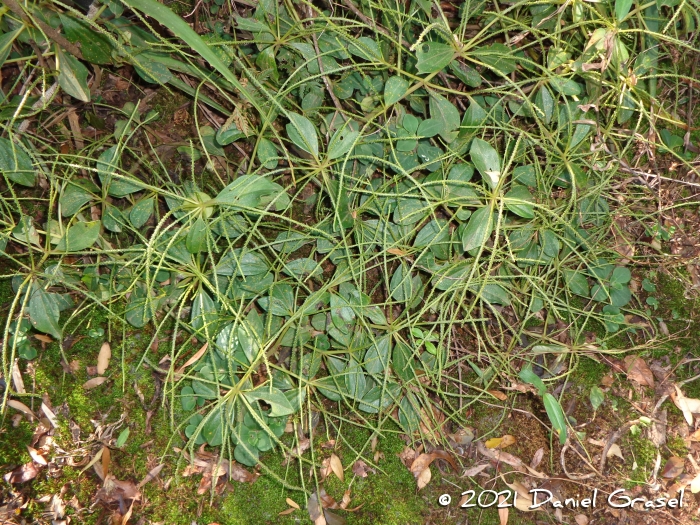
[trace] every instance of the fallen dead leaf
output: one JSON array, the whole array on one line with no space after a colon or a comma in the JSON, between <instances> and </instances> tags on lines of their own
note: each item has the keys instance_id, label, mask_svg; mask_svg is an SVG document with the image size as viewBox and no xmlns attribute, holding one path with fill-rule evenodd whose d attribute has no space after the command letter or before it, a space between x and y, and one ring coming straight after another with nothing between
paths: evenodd
<instances>
[{"instance_id":1,"label":"fallen dead leaf","mask_svg":"<svg viewBox=\"0 0 700 525\"><path fill-rule=\"evenodd\" d=\"M109 474L105 476L103 486L97 493L97 498L107 504L121 504L122 501L135 500L140 500L141 494L134 483L130 481L121 481L116 479L113 475Z\"/></svg>"},{"instance_id":2,"label":"fallen dead leaf","mask_svg":"<svg viewBox=\"0 0 700 525\"><path fill-rule=\"evenodd\" d=\"M666 478L671 479L675 478L679 476L683 473L685 466L685 459L675 456L673 456L668 459L661 473L662 477Z\"/></svg>"},{"instance_id":3,"label":"fallen dead leaf","mask_svg":"<svg viewBox=\"0 0 700 525\"><path fill-rule=\"evenodd\" d=\"M186 368L191 365L195 363L203 356L206 351L208 347L208 343L205 343L201 348L176 371L177 374L181 374L184 370Z\"/></svg>"},{"instance_id":4,"label":"fallen dead leaf","mask_svg":"<svg viewBox=\"0 0 700 525\"><path fill-rule=\"evenodd\" d=\"M699 474L691 481L690 485L690 489L693 494L696 494L700 492L700 474Z\"/></svg>"},{"instance_id":5,"label":"fallen dead leaf","mask_svg":"<svg viewBox=\"0 0 700 525\"><path fill-rule=\"evenodd\" d=\"M501 480L512 490L517 493L517 497L514 498L514 503L516 508L524 512L529 512L543 510L540 506L534 509L529 508L535 504L535 500L536 494L531 493L528 488L524 486L521 482L514 480L513 483L508 483L505 479L501 473Z\"/></svg>"},{"instance_id":6,"label":"fallen dead leaf","mask_svg":"<svg viewBox=\"0 0 700 525\"><path fill-rule=\"evenodd\" d=\"M296 510L298 510L297 508L291 507L287 509L278 513L279 516L282 516L290 514Z\"/></svg>"},{"instance_id":7,"label":"fallen dead leaf","mask_svg":"<svg viewBox=\"0 0 700 525\"><path fill-rule=\"evenodd\" d=\"M34 461L40 465L45 466L49 465L48 464L47 460L35 449L27 445L27 449L30 456L33 460Z\"/></svg>"},{"instance_id":8,"label":"fallen dead leaf","mask_svg":"<svg viewBox=\"0 0 700 525\"><path fill-rule=\"evenodd\" d=\"M488 390L487 392L497 399L501 401L505 401L507 400L507 396L504 392L497 390Z\"/></svg>"},{"instance_id":9,"label":"fallen dead leaf","mask_svg":"<svg viewBox=\"0 0 700 525\"><path fill-rule=\"evenodd\" d=\"M142 488L145 485L157 477L165 466L165 464L160 464L149 471L149 472L141 482L137 486L138 489Z\"/></svg>"},{"instance_id":10,"label":"fallen dead leaf","mask_svg":"<svg viewBox=\"0 0 700 525\"><path fill-rule=\"evenodd\" d=\"M588 517L586 515L582 514L577 514L574 518L577 525L588 525L589 521Z\"/></svg>"},{"instance_id":11,"label":"fallen dead leaf","mask_svg":"<svg viewBox=\"0 0 700 525\"><path fill-rule=\"evenodd\" d=\"M293 500L290 498L286 498L286 503L295 509L300 510L300 506Z\"/></svg>"},{"instance_id":12,"label":"fallen dead leaf","mask_svg":"<svg viewBox=\"0 0 700 525\"><path fill-rule=\"evenodd\" d=\"M16 410L23 412L27 416L30 421L37 419L32 410L28 406L21 402L17 400L11 399L7 401L7 405Z\"/></svg>"},{"instance_id":13,"label":"fallen dead leaf","mask_svg":"<svg viewBox=\"0 0 700 525\"><path fill-rule=\"evenodd\" d=\"M339 458L336 454L332 454L330 458L330 465L331 469L336 476L340 481L344 481L344 473L343 469L342 464Z\"/></svg>"},{"instance_id":14,"label":"fallen dead leaf","mask_svg":"<svg viewBox=\"0 0 700 525\"><path fill-rule=\"evenodd\" d=\"M111 347L110 343L105 341L102 345L99 352L97 360L97 374L101 376L108 368L111 357Z\"/></svg>"},{"instance_id":15,"label":"fallen dead leaf","mask_svg":"<svg viewBox=\"0 0 700 525\"><path fill-rule=\"evenodd\" d=\"M289 453L285 459L282 464L283 466L287 464L292 458L301 456L304 452L310 448L310 442L309 438L304 438L300 440L298 444L295 448L291 449Z\"/></svg>"},{"instance_id":16,"label":"fallen dead leaf","mask_svg":"<svg viewBox=\"0 0 700 525\"><path fill-rule=\"evenodd\" d=\"M102 462L101 466L102 466L103 479L106 479L109 473L109 469L111 461L111 450L107 447L103 446L102 450L102 454L101 458Z\"/></svg>"},{"instance_id":17,"label":"fallen dead leaf","mask_svg":"<svg viewBox=\"0 0 700 525\"><path fill-rule=\"evenodd\" d=\"M455 471L458 469L457 465L451 455L444 451L437 450L430 454L424 453L419 455L413 462L410 468L411 471L417 481L418 489L419 490L425 487L429 482L432 475L429 467L432 462L437 459L442 459L448 461Z\"/></svg>"},{"instance_id":18,"label":"fallen dead leaf","mask_svg":"<svg viewBox=\"0 0 700 525\"><path fill-rule=\"evenodd\" d=\"M419 454L414 450L407 446L406 446L401 453L397 454L400 459L405 466L410 469L410 467L417 456Z\"/></svg>"},{"instance_id":19,"label":"fallen dead leaf","mask_svg":"<svg viewBox=\"0 0 700 525\"><path fill-rule=\"evenodd\" d=\"M489 462L484 464L476 465L468 469L463 473L462 477L470 477L474 476L478 474L490 466Z\"/></svg>"},{"instance_id":20,"label":"fallen dead leaf","mask_svg":"<svg viewBox=\"0 0 700 525\"><path fill-rule=\"evenodd\" d=\"M53 339L49 336L42 334L34 334L34 338L38 340L43 343L49 344L53 342Z\"/></svg>"},{"instance_id":21,"label":"fallen dead leaf","mask_svg":"<svg viewBox=\"0 0 700 525\"><path fill-rule=\"evenodd\" d=\"M544 454L544 449L545 448L541 447L535 453L529 465L533 468L537 468L541 462L543 458Z\"/></svg>"},{"instance_id":22,"label":"fallen dead leaf","mask_svg":"<svg viewBox=\"0 0 700 525\"><path fill-rule=\"evenodd\" d=\"M37 476L40 471L40 467L36 465L33 461L29 462L16 468L4 476L5 481L11 484L17 484L32 480Z\"/></svg>"},{"instance_id":23,"label":"fallen dead leaf","mask_svg":"<svg viewBox=\"0 0 700 525\"><path fill-rule=\"evenodd\" d=\"M475 436L473 430L468 427L458 429L454 434L448 434L448 437L453 440L456 444L460 445L465 446L469 445L473 440Z\"/></svg>"},{"instance_id":24,"label":"fallen dead leaf","mask_svg":"<svg viewBox=\"0 0 700 525\"><path fill-rule=\"evenodd\" d=\"M355 475L362 478L366 478L369 473L376 473L375 469L370 467L362 460L357 460L353 465L352 470Z\"/></svg>"},{"instance_id":25,"label":"fallen dead leaf","mask_svg":"<svg viewBox=\"0 0 700 525\"><path fill-rule=\"evenodd\" d=\"M688 425L693 425L693 414L700 414L700 400L686 397L680 389L674 383L674 388L675 392L671 392L671 398L675 405L681 410Z\"/></svg>"},{"instance_id":26,"label":"fallen dead leaf","mask_svg":"<svg viewBox=\"0 0 700 525\"><path fill-rule=\"evenodd\" d=\"M511 435L503 435L505 436L490 439L485 442L485 446L490 449L502 449L515 443L516 443L515 437Z\"/></svg>"},{"instance_id":27,"label":"fallen dead leaf","mask_svg":"<svg viewBox=\"0 0 700 525\"><path fill-rule=\"evenodd\" d=\"M630 355L624 358L624 362L625 370L628 378L638 383L643 386L648 386L653 388L655 383L654 376L651 370L644 360L640 357L635 355Z\"/></svg>"},{"instance_id":28,"label":"fallen dead leaf","mask_svg":"<svg viewBox=\"0 0 700 525\"><path fill-rule=\"evenodd\" d=\"M91 379L87 381L83 384L83 388L87 390L95 388L101 385L107 381L108 381L108 377L99 376Z\"/></svg>"},{"instance_id":29,"label":"fallen dead leaf","mask_svg":"<svg viewBox=\"0 0 700 525\"><path fill-rule=\"evenodd\" d=\"M505 496L499 494L499 501L498 512L500 523L500 525L507 525L509 517L509 508L506 506L501 506L506 500Z\"/></svg>"},{"instance_id":30,"label":"fallen dead leaf","mask_svg":"<svg viewBox=\"0 0 700 525\"><path fill-rule=\"evenodd\" d=\"M608 450L606 455L607 459L613 456L619 457L620 459L624 461L624 458L621 451L620 447L616 444L612 444Z\"/></svg>"}]
</instances>

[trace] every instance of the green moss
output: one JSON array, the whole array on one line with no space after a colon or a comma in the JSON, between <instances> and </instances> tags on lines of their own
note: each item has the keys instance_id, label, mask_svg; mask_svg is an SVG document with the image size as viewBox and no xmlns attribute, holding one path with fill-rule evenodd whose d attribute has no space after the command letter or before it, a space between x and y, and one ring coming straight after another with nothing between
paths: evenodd
<instances>
[{"instance_id":1,"label":"green moss","mask_svg":"<svg viewBox=\"0 0 700 525\"><path fill-rule=\"evenodd\" d=\"M667 439L667 443L666 445L673 455L681 457L685 457L689 451L683 438L679 436L672 436Z\"/></svg>"}]
</instances>

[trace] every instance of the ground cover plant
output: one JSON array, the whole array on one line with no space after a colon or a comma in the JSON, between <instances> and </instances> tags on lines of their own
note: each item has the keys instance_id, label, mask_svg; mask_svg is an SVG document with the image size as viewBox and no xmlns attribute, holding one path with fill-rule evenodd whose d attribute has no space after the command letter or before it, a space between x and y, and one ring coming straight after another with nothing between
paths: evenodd
<instances>
[{"instance_id":1,"label":"ground cover plant","mask_svg":"<svg viewBox=\"0 0 700 525\"><path fill-rule=\"evenodd\" d=\"M656 296L656 268L674 269L698 256L678 234L692 229L698 139L695 106L698 4L687 1L630 2L382 2L202 1L189 5L142 0L83 3L6 1L0 11L2 82L0 156L2 269L6 284L2 346L3 404L32 421L40 407L46 419L29 444L34 455L6 478L9 487L35 478L52 453L47 437L64 451L72 428L65 376L58 392L68 410L57 416L40 393L59 373L78 378L77 356L91 363L81 389L112 392L93 408L104 415L117 399L143 405L147 430L159 408L158 463L145 465L138 486L119 481L111 455L130 445L129 416L84 417L91 434L87 467L99 470L101 506L125 523L139 510L137 494L168 465L181 475L204 474L198 493L219 498L227 480L275 485L317 523L364 519L348 493L333 500L325 491L349 471L359 480L382 468L381 442L393 450L402 437L410 450L396 450L421 489L430 484L432 461L461 470L455 458L478 455L523 471L518 459L500 451L514 440L502 418L478 429L474 419L486 406L534 413L550 454L551 475L566 474L567 453L602 477L607 457L620 437L649 432L664 396L671 396L689 426L694 425L693 352L673 354L668 323L682 319L681 308L666 309ZM611 384L589 383L581 371L597 362L629 377L643 400L655 377L640 356L666 359L658 406L620 423L621 434L607 440L598 471L593 464L585 415L563 402L571 395L595 414L607 402ZM33 376L34 392L24 388L22 376ZM107 519L82 510L81 519ZM692 263L684 278L696 282ZM341 449L354 461L341 463Z\"/></svg>"}]
</instances>

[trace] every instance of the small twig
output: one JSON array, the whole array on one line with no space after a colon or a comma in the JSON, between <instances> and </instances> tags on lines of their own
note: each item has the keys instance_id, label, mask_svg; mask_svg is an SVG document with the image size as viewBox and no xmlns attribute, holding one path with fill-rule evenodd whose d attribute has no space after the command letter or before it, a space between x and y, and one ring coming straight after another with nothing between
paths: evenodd
<instances>
[{"instance_id":1,"label":"small twig","mask_svg":"<svg viewBox=\"0 0 700 525\"><path fill-rule=\"evenodd\" d=\"M581 481L593 478L600 475L590 463L573 447L567 444L562 447L560 455L560 461L562 469L568 478L575 481ZM570 448L575 451L577 454L594 472L583 475L578 475L572 474L567 470L565 457L566 451Z\"/></svg>"}]
</instances>

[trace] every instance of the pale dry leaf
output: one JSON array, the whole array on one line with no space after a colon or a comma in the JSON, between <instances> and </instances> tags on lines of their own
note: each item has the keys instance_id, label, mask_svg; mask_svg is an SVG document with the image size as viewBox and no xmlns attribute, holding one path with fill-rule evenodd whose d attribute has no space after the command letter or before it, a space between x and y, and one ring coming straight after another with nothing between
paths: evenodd
<instances>
[{"instance_id":1,"label":"pale dry leaf","mask_svg":"<svg viewBox=\"0 0 700 525\"><path fill-rule=\"evenodd\" d=\"M357 460L353 465L352 470L355 475L362 478L366 478L369 473L375 473L376 471L372 468L367 465L363 460Z\"/></svg>"},{"instance_id":2,"label":"pale dry leaf","mask_svg":"<svg viewBox=\"0 0 700 525\"><path fill-rule=\"evenodd\" d=\"M515 508L524 512L529 512L543 510L541 507L531 508L535 503L536 494L531 493L528 488L524 486L521 482L514 480L513 483L508 483L501 473L501 480L512 490L517 493L517 497L515 497Z\"/></svg>"},{"instance_id":3,"label":"pale dry leaf","mask_svg":"<svg viewBox=\"0 0 700 525\"><path fill-rule=\"evenodd\" d=\"M504 392L497 390L488 390L487 392L497 399L501 401L505 401L507 400L507 396Z\"/></svg>"},{"instance_id":4,"label":"pale dry leaf","mask_svg":"<svg viewBox=\"0 0 700 525\"><path fill-rule=\"evenodd\" d=\"M105 341L102 345L99 352L97 360L97 371L98 375L104 374L108 367L112 355L111 351L111 347L110 343Z\"/></svg>"},{"instance_id":5,"label":"pale dry leaf","mask_svg":"<svg viewBox=\"0 0 700 525\"><path fill-rule=\"evenodd\" d=\"M635 355L630 355L624 358L624 362L625 370L628 378L638 383L643 386L648 386L653 388L655 383L654 376L651 370L644 360L640 357Z\"/></svg>"},{"instance_id":6,"label":"pale dry leaf","mask_svg":"<svg viewBox=\"0 0 700 525\"><path fill-rule=\"evenodd\" d=\"M11 484L25 483L24 482L34 479L40 471L40 467L36 465L33 461L29 462L16 468L4 476L4 480Z\"/></svg>"},{"instance_id":7,"label":"pale dry leaf","mask_svg":"<svg viewBox=\"0 0 700 525\"><path fill-rule=\"evenodd\" d=\"M490 466L489 462L484 464L476 465L468 469L463 473L462 477L470 477L474 476L478 474Z\"/></svg>"},{"instance_id":8,"label":"pale dry leaf","mask_svg":"<svg viewBox=\"0 0 700 525\"><path fill-rule=\"evenodd\" d=\"M83 388L87 390L95 388L101 385L107 381L108 381L108 377L99 376L91 379L87 381L83 384Z\"/></svg>"},{"instance_id":9,"label":"pale dry leaf","mask_svg":"<svg viewBox=\"0 0 700 525\"><path fill-rule=\"evenodd\" d=\"M48 464L48 463L44 457L35 449L27 445L26 447L30 456L33 460L34 461L40 465L45 466L49 465Z\"/></svg>"},{"instance_id":10,"label":"pale dry leaf","mask_svg":"<svg viewBox=\"0 0 700 525\"><path fill-rule=\"evenodd\" d=\"M542 447L535 452L529 466L532 468L537 468L541 462L543 458L544 454L544 448Z\"/></svg>"},{"instance_id":11,"label":"pale dry leaf","mask_svg":"<svg viewBox=\"0 0 700 525\"><path fill-rule=\"evenodd\" d=\"M675 392L671 392L671 397L675 405L681 410L688 425L693 425L693 414L700 414L700 400L686 397L680 389L674 383L674 388Z\"/></svg>"},{"instance_id":12,"label":"pale dry leaf","mask_svg":"<svg viewBox=\"0 0 700 525\"><path fill-rule=\"evenodd\" d=\"M582 514L578 514L576 515L575 515L574 519L577 525L588 525L589 521L588 517L586 515Z\"/></svg>"},{"instance_id":13,"label":"pale dry leaf","mask_svg":"<svg viewBox=\"0 0 700 525\"><path fill-rule=\"evenodd\" d=\"M690 485L690 489L693 494L696 494L700 492L700 474L699 474L691 481Z\"/></svg>"},{"instance_id":14,"label":"pale dry leaf","mask_svg":"<svg viewBox=\"0 0 700 525\"><path fill-rule=\"evenodd\" d=\"M604 447L606 444L606 442L602 440L598 440L591 438L590 437L587 441L591 444L596 445L594 446Z\"/></svg>"},{"instance_id":15,"label":"pale dry leaf","mask_svg":"<svg viewBox=\"0 0 700 525\"><path fill-rule=\"evenodd\" d=\"M318 495L314 492L308 499L307 507L311 521L316 525L326 525L326 520L323 512Z\"/></svg>"},{"instance_id":16,"label":"pale dry leaf","mask_svg":"<svg viewBox=\"0 0 700 525\"><path fill-rule=\"evenodd\" d=\"M502 462L514 467L518 470L523 471L527 470L522 460L511 454L503 451L491 449L487 449L482 442L477 442L477 450L483 455L498 462Z\"/></svg>"},{"instance_id":17,"label":"pale dry leaf","mask_svg":"<svg viewBox=\"0 0 700 525\"><path fill-rule=\"evenodd\" d=\"M26 405L18 400L11 399L7 401L7 405L14 409L24 413L30 421L37 419L32 410Z\"/></svg>"},{"instance_id":18,"label":"pale dry leaf","mask_svg":"<svg viewBox=\"0 0 700 525\"><path fill-rule=\"evenodd\" d=\"M105 480L109 474L109 470L111 459L111 450L107 447L103 446L102 451L102 471Z\"/></svg>"},{"instance_id":19,"label":"pale dry leaf","mask_svg":"<svg viewBox=\"0 0 700 525\"><path fill-rule=\"evenodd\" d=\"M416 477L417 485L417 489L420 490L426 486L430 482L432 475L430 468L427 467L419 473Z\"/></svg>"},{"instance_id":20,"label":"pale dry leaf","mask_svg":"<svg viewBox=\"0 0 700 525\"><path fill-rule=\"evenodd\" d=\"M507 525L509 517L509 508L506 506L500 506L507 500L503 495L499 495L499 499L498 516L499 514L500 525Z\"/></svg>"},{"instance_id":21,"label":"pale dry leaf","mask_svg":"<svg viewBox=\"0 0 700 525\"><path fill-rule=\"evenodd\" d=\"M473 429L467 427L460 428L453 434L448 434L448 437L453 440L457 444L463 446L469 445L473 440L475 436Z\"/></svg>"},{"instance_id":22,"label":"pale dry leaf","mask_svg":"<svg viewBox=\"0 0 700 525\"><path fill-rule=\"evenodd\" d=\"M127 525L129 520L131 517L135 500L132 500L131 504L130 504L129 508L122 518L121 525Z\"/></svg>"},{"instance_id":23,"label":"pale dry leaf","mask_svg":"<svg viewBox=\"0 0 700 525\"><path fill-rule=\"evenodd\" d=\"M295 501L288 497L287 499L286 497L286 502L289 506L294 508L295 509L300 510L300 507Z\"/></svg>"},{"instance_id":24,"label":"pale dry leaf","mask_svg":"<svg viewBox=\"0 0 700 525\"><path fill-rule=\"evenodd\" d=\"M613 456L619 457L620 459L624 461L624 458L621 451L620 447L616 444L612 444L608 450L606 457L609 458Z\"/></svg>"},{"instance_id":25,"label":"pale dry leaf","mask_svg":"<svg viewBox=\"0 0 700 525\"><path fill-rule=\"evenodd\" d=\"M339 458L336 454L332 454L330 458L330 466L333 473L337 476L340 481L344 481L344 473L343 469L342 464Z\"/></svg>"},{"instance_id":26,"label":"pale dry leaf","mask_svg":"<svg viewBox=\"0 0 700 525\"><path fill-rule=\"evenodd\" d=\"M139 489L157 477L165 466L165 464L160 464L149 471L149 472L144 478L137 486Z\"/></svg>"},{"instance_id":27,"label":"pale dry leaf","mask_svg":"<svg viewBox=\"0 0 700 525\"><path fill-rule=\"evenodd\" d=\"M407 446L406 445L401 453L397 454L400 459L405 466L410 469L410 467L418 454L415 450Z\"/></svg>"},{"instance_id":28,"label":"pale dry leaf","mask_svg":"<svg viewBox=\"0 0 700 525\"><path fill-rule=\"evenodd\" d=\"M297 508L291 507L277 514L281 516L282 516L290 514L296 510L297 510Z\"/></svg>"},{"instance_id":29,"label":"pale dry leaf","mask_svg":"<svg viewBox=\"0 0 700 525\"><path fill-rule=\"evenodd\" d=\"M43 343L49 344L53 342L53 339L49 336L42 334L34 334L34 338L38 340Z\"/></svg>"},{"instance_id":30,"label":"pale dry leaf","mask_svg":"<svg viewBox=\"0 0 700 525\"><path fill-rule=\"evenodd\" d=\"M330 457L323 459L319 472L320 477L320 481L325 481L325 480L331 472L330 459Z\"/></svg>"},{"instance_id":31,"label":"pale dry leaf","mask_svg":"<svg viewBox=\"0 0 700 525\"><path fill-rule=\"evenodd\" d=\"M208 347L208 343L205 343L201 348L176 371L177 375L183 372L185 368L195 363L203 356L206 351Z\"/></svg>"},{"instance_id":32,"label":"pale dry leaf","mask_svg":"<svg viewBox=\"0 0 700 525\"><path fill-rule=\"evenodd\" d=\"M56 415L46 403L42 402L41 406L41 410L46 417L54 428L58 428L58 421Z\"/></svg>"},{"instance_id":33,"label":"pale dry leaf","mask_svg":"<svg viewBox=\"0 0 700 525\"><path fill-rule=\"evenodd\" d=\"M685 459L675 456L673 456L668 459L660 475L665 478L671 479L675 478L679 476L683 473L685 466Z\"/></svg>"},{"instance_id":34,"label":"pale dry leaf","mask_svg":"<svg viewBox=\"0 0 700 525\"><path fill-rule=\"evenodd\" d=\"M16 392L22 394L26 393L26 392L20 369L19 370L18 360L15 360L13 364L12 371L11 373L13 382Z\"/></svg>"}]
</instances>

